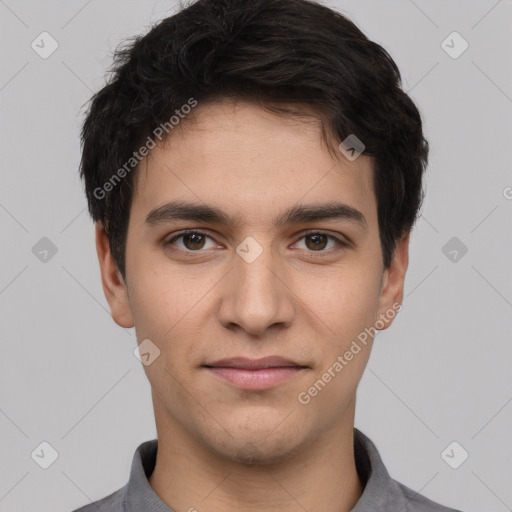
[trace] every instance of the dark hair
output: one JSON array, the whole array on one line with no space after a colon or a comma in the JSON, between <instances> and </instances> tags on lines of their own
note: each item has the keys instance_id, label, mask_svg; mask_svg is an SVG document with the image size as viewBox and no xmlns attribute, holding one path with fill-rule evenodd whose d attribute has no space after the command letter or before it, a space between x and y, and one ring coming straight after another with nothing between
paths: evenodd
<instances>
[{"instance_id":1,"label":"dark hair","mask_svg":"<svg viewBox=\"0 0 512 512\"><path fill-rule=\"evenodd\" d=\"M373 157L373 179L378 208L379 229L384 268L389 267L397 240L412 229L423 199L422 176L427 165L429 146L423 135L420 113L408 95L402 90L400 72L389 54L379 45L371 41L349 20L341 14L310 0L199 0L158 23L146 35L136 37L115 51L111 77L106 86L94 95L82 129L82 153L80 173L84 180L90 214L95 222L101 221L108 235L111 251L121 273L125 279L125 248L136 164L135 151L149 141L157 126L172 127L169 120L180 108L229 96L253 101L284 115L294 112L285 105L299 105L297 111L313 109L322 123L322 133L330 152L332 139L339 143L352 133L365 144L364 154ZM128 161L134 172L127 168Z\"/></svg>"}]
</instances>

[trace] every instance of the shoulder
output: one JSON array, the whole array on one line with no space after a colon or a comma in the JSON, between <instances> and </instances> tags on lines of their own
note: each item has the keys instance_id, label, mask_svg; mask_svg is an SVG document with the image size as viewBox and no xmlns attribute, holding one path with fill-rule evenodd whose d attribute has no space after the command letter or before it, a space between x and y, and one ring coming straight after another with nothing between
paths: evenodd
<instances>
[{"instance_id":1,"label":"shoulder","mask_svg":"<svg viewBox=\"0 0 512 512\"><path fill-rule=\"evenodd\" d=\"M91 502L72 512L130 512L144 509L143 505L148 503L148 498L151 503L158 502L158 498L149 485L147 478L151 473L155 466L157 447L157 439L142 442L136 449L132 459L129 480L125 485L107 496L97 501ZM159 510L165 510L161 506Z\"/></svg>"},{"instance_id":2,"label":"shoulder","mask_svg":"<svg viewBox=\"0 0 512 512\"><path fill-rule=\"evenodd\" d=\"M366 512L370 510L379 510L379 512L461 512L461 511L444 506L429 499L392 478L386 468L374 443L359 430L355 428L354 443L354 449L357 469L362 480L366 482L363 494L352 512Z\"/></svg>"},{"instance_id":3,"label":"shoulder","mask_svg":"<svg viewBox=\"0 0 512 512\"><path fill-rule=\"evenodd\" d=\"M125 510L123 505L126 486L97 501L88 504L72 511L73 512L97 512L101 509L101 512L124 512Z\"/></svg>"},{"instance_id":4,"label":"shoulder","mask_svg":"<svg viewBox=\"0 0 512 512\"><path fill-rule=\"evenodd\" d=\"M433 501L413 490L398 482L395 482L400 489L406 502L403 512L462 512L459 510L449 508Z\"/></svg>"}]
</instances>

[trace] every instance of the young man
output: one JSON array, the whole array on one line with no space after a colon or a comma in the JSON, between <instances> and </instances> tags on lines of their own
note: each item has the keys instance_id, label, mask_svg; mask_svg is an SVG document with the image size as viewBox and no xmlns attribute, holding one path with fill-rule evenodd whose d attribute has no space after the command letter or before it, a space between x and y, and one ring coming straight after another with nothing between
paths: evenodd
<instances>
[{"instance_id":1,"label":"young man","mask_svg":"<svg viewBox=\"0 0 512 512\"><path fill-rule=\"evenodd\" d=\"M377 331L388 328L401 307L410 233L422 201L422 175L427 163L428 148L418 110L401 88L399 70L385 50L365 37L348 19L322 5L305 0L200 0L156 25L148 34L118 52L111 82L95 95L84 125L81 171L95 228L103 288L116 324L135 328L142 362L151 386L158 439L144 442L135 451L128 485L79 511L231 512L236 511L381 512L450 511L392 480L370 439L354 428L355 395Z\"/></svg>"}]
</instances>

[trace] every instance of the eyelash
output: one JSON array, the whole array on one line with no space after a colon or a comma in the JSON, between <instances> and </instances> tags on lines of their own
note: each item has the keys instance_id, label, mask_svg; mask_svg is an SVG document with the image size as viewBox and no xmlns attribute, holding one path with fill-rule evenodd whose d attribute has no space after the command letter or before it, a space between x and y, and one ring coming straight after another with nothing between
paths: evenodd
<instances>
[{"instance_id":1,"label":"eyelash","mask_svg":"<svg viewBox=\"0 0 512 512\"><path fill-rule=\"evenodd\" d=\"M350 246L350 244L326 232L320 231L309 231L299 238L299 241L308 236L315 235L325 235L328 239L333 241L336 243L337 247L329 250L309 251L313 254L317 253L319 254L324 253L328 254L332 251L342 249ZM199 230L189 229L191 230L185 230L178 233L169 240L163 243L166 246L170 246L177 240L181 238L186 235L195 234L209 238L213 240L211 236L204 232ZM204 250L200 249L196 251L179 249L175 249L187 253L197 253L204 252Z\"/></svg>"}]
</instances>

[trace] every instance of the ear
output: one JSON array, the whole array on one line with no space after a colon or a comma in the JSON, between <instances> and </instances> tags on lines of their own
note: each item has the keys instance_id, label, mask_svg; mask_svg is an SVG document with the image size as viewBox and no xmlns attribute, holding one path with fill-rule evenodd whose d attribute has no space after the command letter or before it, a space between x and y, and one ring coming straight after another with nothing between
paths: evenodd
<instances>
[{"instance_id":1,"label":"ear","mask_svg":"<svg viewBox=\"0 0 512 512\"><path fill-rule=\"evenodd\" d=\"M410 236L409 232L397 241L390 266L383 273L379 303L379 315L377 321L379 326L379 330L387 329L392 323L393 319L401 308L403 296L405 276L408 266L408 253Z\"/></svg>"},{"instance_id":2,"label":"ear","mask_svg":"<svg viewBox=\"0 0 512 512\"><path fill-rule=\"evenodd\" d=\"M101 222L97 222L95 227L96 243L96 248L99 261L103 289L106 298L110 306L112 317L117 324L122 327L127 328L133 327L134 324L129 302L127 288L123 278L111 253L107 234Z\"/></svg>"}]
</instances>

